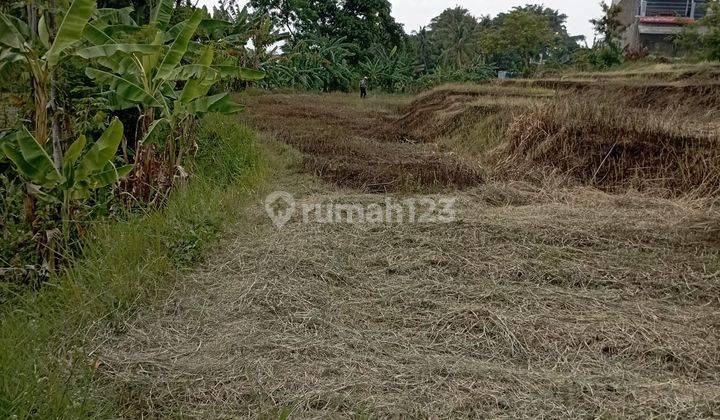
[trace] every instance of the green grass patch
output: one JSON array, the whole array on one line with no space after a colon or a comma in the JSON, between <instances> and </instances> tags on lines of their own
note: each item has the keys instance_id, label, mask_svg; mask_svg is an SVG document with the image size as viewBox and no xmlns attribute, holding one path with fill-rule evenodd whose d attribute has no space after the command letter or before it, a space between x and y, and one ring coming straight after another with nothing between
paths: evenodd
<instances>
[{"instance_id":1,"label":"green grass patch","mask_svg":"<svg viewBox=\"0 0 720 420\"><path fill-rule=\"evenodd\" d=\"M85 246L83 255L63 274L37 291L18 296L0 311L0 417L78 418L111 415L106 398L95 398L93 393L94 373L90 344L94 332L102 328L110 328L131 316L141 306L151 304L166 294L172 284L182 272L202 261L214 244L241 220L242 208L266 174L266 163L251 131L228 117L210 115L202 121L198 129L199 152L194 173L187 184L173 193L164 208L144 214L132 214L119 221L98 222Z\"/></svg>"}]
</instances>

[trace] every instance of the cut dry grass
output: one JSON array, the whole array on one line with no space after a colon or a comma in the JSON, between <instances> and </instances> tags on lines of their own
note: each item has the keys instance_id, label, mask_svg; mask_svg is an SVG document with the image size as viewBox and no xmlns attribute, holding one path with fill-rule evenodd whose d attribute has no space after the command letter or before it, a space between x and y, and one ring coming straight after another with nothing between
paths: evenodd
<instances>
[{"instance_id":1,"label":"cut dry grass","mask_svg":"<svg viewBox=\"0 0 720 420\"><path fill-rule=\"evenodd\" d=\"M591 190L545 191L522 185L492 184L461 195L460 220L446 225L306 225L296 220L279 231L269 224L259 207L251 210L257 219L203 270L186 279L161 307L148 310L110 336L101 349L105 376L124 401L124 416L259 417L348 417L352 416L399 417L712 417L720 410L720 359L717 348L720 314L720 262L715 227L720 215L691 201L671 201L639 196L613 196ZM303 194L301 202L376 202L376 195ZM499 196L530 203L525 206L496 206Z\"/></svg>"},{"instance_id":2,"label":"cut dry grass","mask_svg":"<svg viewBox=\"0 0 720 420\"><path fill-rule=\"evenodd\" d=\"M503 172L532 172L535 166L558 172L580 183L613 190L628 189L652 190L672 195L693 194L701 196L717 196L720 192L720 137L694 133L690 122L675 118L671 115L640 111L628 112L625 108L582 101L561 101L536 107L512 123L507 135L507 141L494 151L498 159L497 166Z\"/></svg>"},{"instance_id":3,"label":"cut dry grass","mask_svg":"<svg viewBox=\"0 0 720 420\"><path fill-rule=\"evenodd\" d=\"M400 109L398 117L392 120L386 131L395 134L387 137L406 141L430 143L442 137L453 135L458 131L483 122L488 118L497 115L513 115L519 110L524 110L531 104L539 102L553 94L551 91L510 88L505 88L494 86L481 86L473 89L448 86L430 92L417 98L408 105Z\"/></svg>"},{"instance_id":4,"label":"cut dry grass","mask_svg":"<svg viewBox=\"0 0 720 420\"><path fill-rule=\"evenodd\" d=\"M687 64L680 63L674 64L654 64L640 63L636 65L632 65L616 70L601 72L586 72L567 73L562 76L573 79L577 78L597 80L612 80L625 81L632 80L677 81L689 79L694 79L717 80L720 75L720 65L715 62L701 62L703 63Z\"/></svg>"}]
</instances>

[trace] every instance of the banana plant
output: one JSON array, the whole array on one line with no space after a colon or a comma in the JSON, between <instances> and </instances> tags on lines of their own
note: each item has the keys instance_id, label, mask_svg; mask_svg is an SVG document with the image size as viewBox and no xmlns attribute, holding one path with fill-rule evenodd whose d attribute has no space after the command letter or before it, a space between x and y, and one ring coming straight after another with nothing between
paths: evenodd
<instances>
[{"instance_id":1,"label":"banana plant","mask_svg":"<svg viewBox=\"0 0 720 420\"><path fill-rule=\"evenodd\" d=\"M196 117L209 112L233 113L242 110L242 106L231 101L227 93L208 95L213 86L223 78L233 77L251 81L263 79L264 74L260 71L229 65L213 65L214 50L210 44L203 49L193 42L194 35L204 24L206 28L219 28L218 22L205 19L201 10L196 10L189 19L168 28L174 0L160 0L153 11L149 25L136 33L144 37L137 43L124 43L115 38L107 21L100 19L89 24L85 32L85 39L94 45L77 50L76 54L97 64L86 69L87 76L108 88L107 93L117 110L138 107L142 110L142 127L136 152L136 161L146 159L148 155L143 149L150 146L152 141L162 144L158 147L164 147L165 161L169 170L174 170L190 147L181 143L183 137L177 131Z\"/></svg>"},{"instance_id":2,"label":"banana plant","mask_svg":"<svg viewBox=\"0 0 720 420\"><path fill-rule=\"evenodd\" d=\"M55 31L54 24L59 11L40 5L36 7L28 6L28 23L8 14L0 12L0 68L11 64L22 65L32 76L35 107L35 121L34 136L41 145L46 143L50 137L48 110L52 111L53 139L53 155L57 167L62 154L59 135L57 112L55 112L54 71L64 53L82 39L83 32L87 23L96 10L96 0L74 0L62 17L59 27Z\"/></svg>"},{"instance_id":3,"label":"banana plant","mask_svg":"<svg viewBox=\"0 0 720 420\"><path fill-rule=\"evenodd\" d=\"M99 66L86 69L86 74L109 88L118 109L139 106L146 110L158 110L162 118L170 119L187 117L186 111L190 110L196 115L206 112L235 112L242 108L233 104L226 93L223 100L208 101L205 97L214 84L226 77L237 77L250 81L261 80L265 75L260 71L228 65L212 65L213 51L211 46L205 47L191 64L183 64L191 46L198 47L192 41L194 34L204 23L206 27L216 27L219 22L203 18L202 10L196 10L189 19L168 29L167 25L174 1L170 0L161 0L153 12L150 27L142 31L146 36L144 42L132 44L121 43L112 37L106 29L94 22L89 25L85 38L95 45L77 51L77 55L96 62ZM184 83L184 88L177 92L176 87Z\"/></svg>"},{"instance_id":4,"label":"banana plant","mask_svg":"<svg viewBox=\"0 0 720 420\"><path fill-rule=\"evenodd\" d=\"M401 91L413 80L414 72L414 68L412 59L405 51L401 51L396 47L388 51L382 46L376 45L371 48L370 58L360 63L360 69L364 75L370 78L370 82L388 92Z\"/></svg>"},{"instance_id":5,"label":"banana plant","mask_svg":"<svg viewBox=\"0 0 720 420\"><path fill-rule=\"evenodd\" d=\"M292 46L288 53L279 59L266 64L269 76L268 86L289 86L302 89L329 91L335 89L347 90L351 88L351 82L354 77L347 60L352 56L351 45L346 42L344 37L334 39L326 37L308 37L297 40Z\"/></svg>"},{"instance_id":6,"label":"banana plant","mask_svg":"<svg viewBox=\"0 0 720 420\"><path fill-rule=\"evenodd\" d=\"M25 128L10 133L0 138L0 150L14 165L17 171L29 185L28 189L40 197L61 206L61 214L66 242L69 238L70 211L74 203L89 198L91 191L114 184L131 172L133 165L125 165L117 168L113 161L123 136L123 124L116 118L97 141L86 150L87 140L83 134L64 152L62 170L58 170L52 160L38 140Z\"/></svg>"}]
</instances>

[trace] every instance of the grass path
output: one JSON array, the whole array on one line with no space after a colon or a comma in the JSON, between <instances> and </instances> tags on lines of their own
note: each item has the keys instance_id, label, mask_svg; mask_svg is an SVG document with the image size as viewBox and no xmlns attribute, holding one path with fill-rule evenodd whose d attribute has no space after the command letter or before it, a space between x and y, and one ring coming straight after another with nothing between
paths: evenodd
<instances>
[{"instance_id":1,"label":"grass path","mask_svg":"<svg viewBox=\"0 0 720 420\"><path fill-rule=\"evenodd\" d=\"M717 212L688 202L652 199L636 195L609 195L585 188L549 191L518 183L492 183L449 193L458 197L458 220L448 224L307 224L296 218L278 230L265 215L260 196L245 209L248 219L205 266L185 277L166 300L98 339L104 386L120 395L125 416L269 417L400 416L446 417L475 415L520 417L635 416L711 417L720 413L720 343L719 258L717 239L705 227L718 220ZM299 172L296 164L281 170L269 190L291 191L300 202L382 203L383 195L341 189ZM278 164L283 165L293 153L273 147Z\"/></svg>"}]
</instances>

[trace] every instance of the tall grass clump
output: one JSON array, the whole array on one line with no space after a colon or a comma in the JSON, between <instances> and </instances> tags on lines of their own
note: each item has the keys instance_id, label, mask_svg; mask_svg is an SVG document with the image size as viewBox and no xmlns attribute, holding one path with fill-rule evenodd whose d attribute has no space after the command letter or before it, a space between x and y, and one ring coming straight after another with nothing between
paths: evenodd
<instances>
[{"instance_id":1,"label":"tall grass clump","mask_svg":"<svg viewBox=\"0 0 720 420\"><path fill-rule=\"evenodd\" d=\"M211 115L200 122L197 132L199 147L194 174L174 191L163 208L139 214L128 214L121 221L97 223L83 247L83 256L37 291L14 295L2 308L0 323L0 413L1 417L76 418L102 415L107 408L107 398L99 399L93 395L94 377L103 362L95 359L89 346L94 332L104 328L119 327L125 319L139 308L161 297L181 272L202 260L209 246L240 220L240 208L252 190L264 177L263 159L251 132L228 117Z\"/></svg>"}]
</instances>

